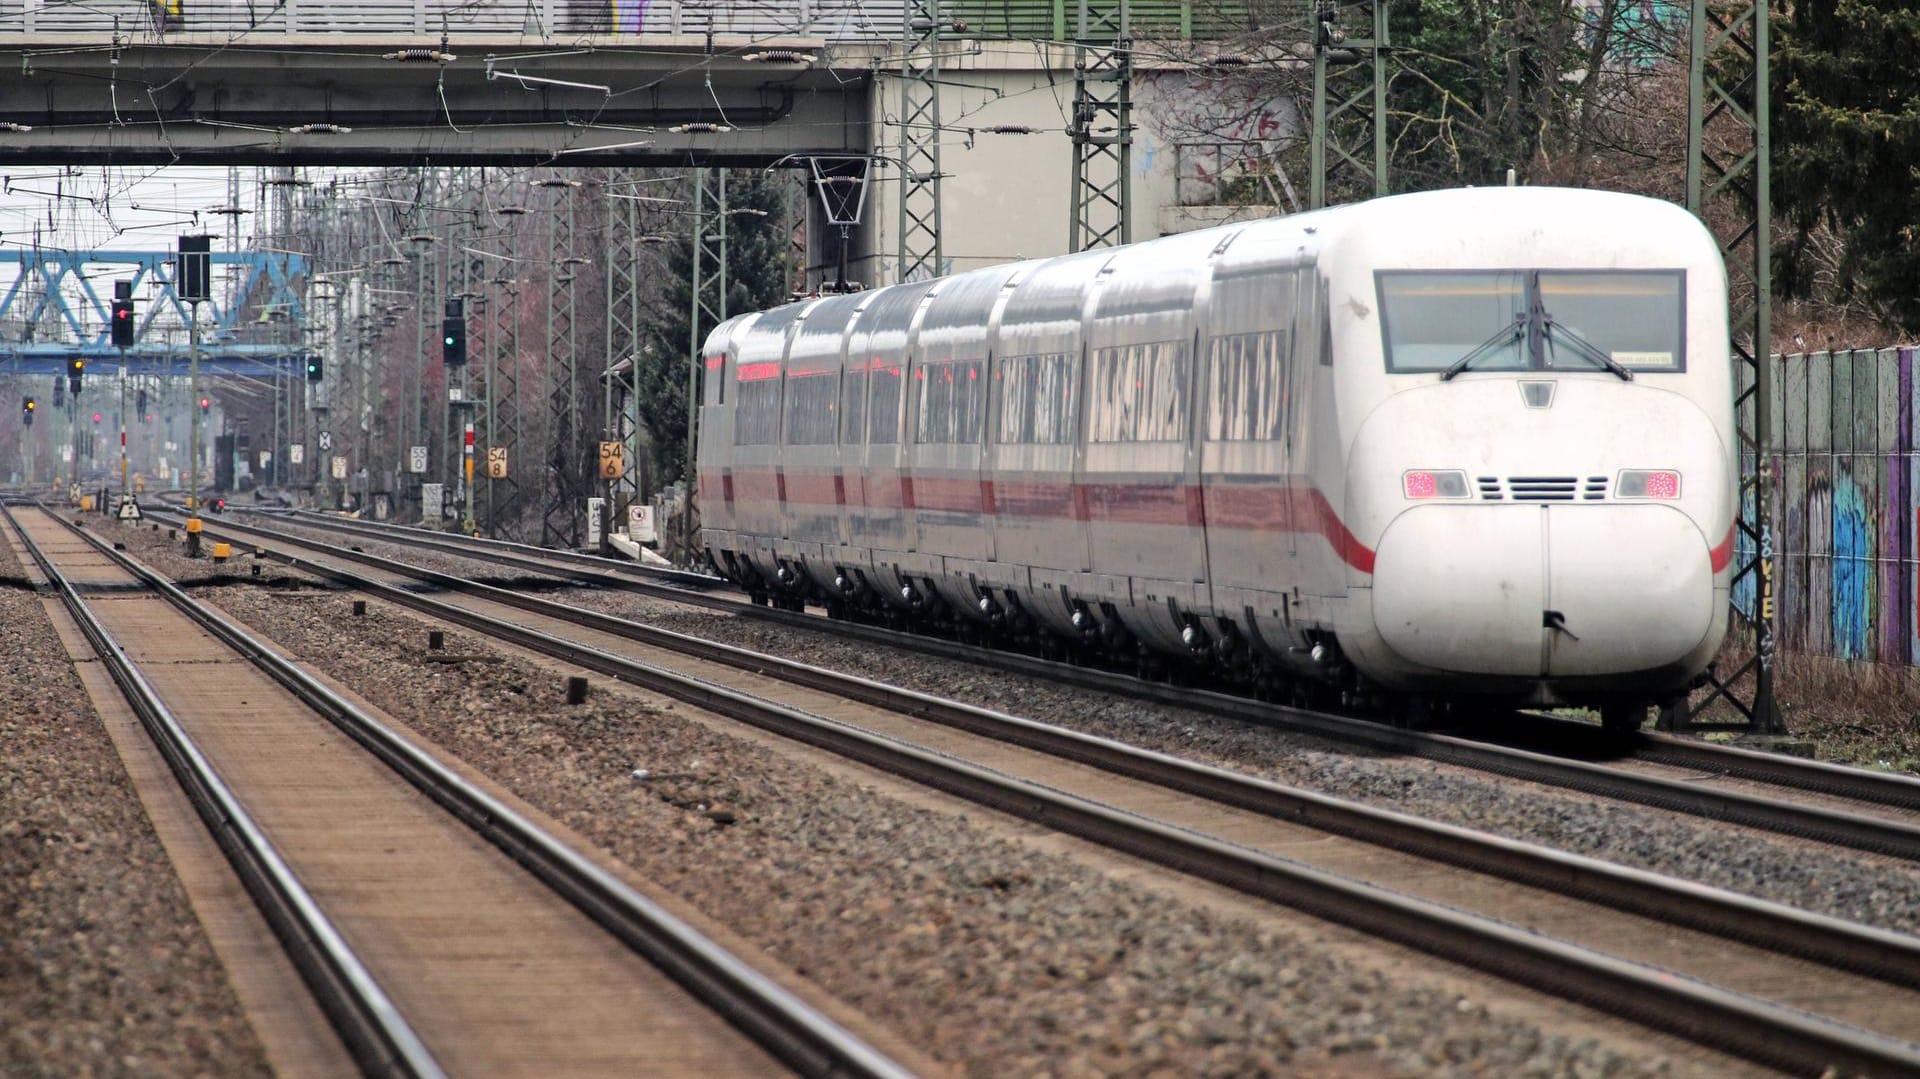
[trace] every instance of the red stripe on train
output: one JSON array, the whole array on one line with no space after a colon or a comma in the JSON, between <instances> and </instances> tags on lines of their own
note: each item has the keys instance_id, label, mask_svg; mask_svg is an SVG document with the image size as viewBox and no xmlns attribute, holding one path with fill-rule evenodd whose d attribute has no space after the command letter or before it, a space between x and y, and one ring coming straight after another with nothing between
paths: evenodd
<instances>
[{"instance_id":1,"label":"red stripe on train","mask_svg":"<svg viewBox=\"0 0 1920 1079\"><path fill-rule=\"evenodd\" d=\"M1710 550L1710 566L1713 573L1719 573L1729 565L1733 552L1737 525L1730 525L1727 534L1720 544Z\"/></svg>"},{"instance_id":2,"label":"red stripe on train","mask_svg":"<svg viewBox=\"0 0 1920 1079\"><path fill-rule=\"evenodd\" d=\"M974 478L910 477L888 472L844 474L784 474L784 485L742 481L741 492L823 512L842 506L1088 522L1235 529L1322 535L1344 562L1363 573L1372 574L1376 556L1341 521L1322 492L1311 485L1277 484L1175 485L1017 481L997 482Z\"/></svg>"}]
</instances>

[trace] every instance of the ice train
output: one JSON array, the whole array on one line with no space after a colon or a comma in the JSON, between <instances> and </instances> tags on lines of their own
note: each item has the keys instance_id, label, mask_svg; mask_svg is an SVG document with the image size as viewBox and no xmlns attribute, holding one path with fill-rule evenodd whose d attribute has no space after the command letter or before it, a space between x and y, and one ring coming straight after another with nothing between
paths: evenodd
<instances>
[{"instance_id":1,"label":"ice train","mask_svg":"<svg viewBox=\"0 0 1920 1079\"><path fill-rule=\"evenodd\" d=\"M1029 643L1216 666L1276 685L1323 685L1408 700L1471 698L1538 705L1589 705L1625 725L1694 684L1726 633L1738 483L1725 273L1714 238L1679 206L1626 193L1497 187L1414 194L801 302L724 321L705 341L698 463L701 541L718 568L760 597L1024 637Z\"/></svg>"}]
</instances>

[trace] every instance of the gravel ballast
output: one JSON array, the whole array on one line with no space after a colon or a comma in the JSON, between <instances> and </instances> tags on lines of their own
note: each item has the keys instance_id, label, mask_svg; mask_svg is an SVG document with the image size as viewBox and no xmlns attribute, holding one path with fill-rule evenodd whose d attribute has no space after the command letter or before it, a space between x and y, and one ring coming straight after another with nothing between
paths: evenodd
<instances>
[{"instance_id":1,"label":"gravel ballast","mask_svg":"<svg viewBox=\"0 0 1920 1079\"><path fill-rule=\"evenodd\" d=\"M597 681L587 705L565 706L559 677L458 629L447 630L444 653L465 661L425 662L426 621L378 602L357 619L340 593L275 594L290 575L275 566L254 586L242 559L227 571L246 584L218 585L207 562L186 562L168 544L139 533L133 551L168 573L202 580L195 590L410 724L413 728L940 1061L967 1075L1639 1075L1715 1069L1689 1053L1683 1066L1657 1051L1596 1036L1591 1025L1552 1030L1416 969L1361 963L1319 937L1318 924L1230 917L1005 838L981 821L904 802L743 737L735 737Z\"/></svg>"},{"instance_id":2,"label":"gravel ballast","mask_svg":"<svg viewBox=\"0 0 1920 1079\"><path fill-rule=\"evenodd\" d=\"M1368 751L1286 731L1068 687L1031 677L985 670L967 662L838 638L828 629L805 631L614 590L575 588L543 593L547 598L813 665L857 675L1272 779L1326 794L1533 842L1907 933L1920 932L1920 865L1488 775L1468 769L1410 757L1372 755ZM369 553L399 558L448 572L474 574L490 568L484 562L355 537Z\"/></svg>"},{"instance_id":3,"label":"gravel ballast","mask_svg":"<svg viewBox=\"0 0 1920 1079\"><path fill-rule=\"evenodd\" d=\"M0 1073L9 1076L253 1076L270 1074L265 1057L109 738L36 594L29 590L11 546L0 546L0 710L0 951Z\"/></svg>"}]
</instances>

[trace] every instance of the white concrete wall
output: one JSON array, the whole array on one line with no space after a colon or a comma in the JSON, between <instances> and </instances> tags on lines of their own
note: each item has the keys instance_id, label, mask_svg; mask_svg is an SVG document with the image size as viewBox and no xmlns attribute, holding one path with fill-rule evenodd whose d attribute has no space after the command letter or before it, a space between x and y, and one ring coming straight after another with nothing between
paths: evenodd
<instances>
[{"instance_id":1,"label":"white concrete wall","mask_svg":"<svg viewBox=\"0 0 1920 1079\"><path fill-rule=\"evenodd\" d=\"M1062 254L1068 250L1074 147L1066 131L1075 94L1071 50L1030 43L980 43L977 54L942 56L939 118L946 133L941 142L942 272L953 273L1018 259ZM1235 216L1270 216L1272 206L1228 210L1216 207L1179 208L1176 201L1174 138L1205 88L1183 71L1135 71L1130 208L1133 241L1218 223ZM871 288L896 282L899 224L900 168L877 168L865 212L866 255L850 262L849 276ZM883 73L874 83L872 144L883 158L898 160L900 81ZM983 133L993 125L1026 125L1039 133L1022 135ZM975 42L954 42L946 53L972 52Z\"/></svg>"}]
</instances>

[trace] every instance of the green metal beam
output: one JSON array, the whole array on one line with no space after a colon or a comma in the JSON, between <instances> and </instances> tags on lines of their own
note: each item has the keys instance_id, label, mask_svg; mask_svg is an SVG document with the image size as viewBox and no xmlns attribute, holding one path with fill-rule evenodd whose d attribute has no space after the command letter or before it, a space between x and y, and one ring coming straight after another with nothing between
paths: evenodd
<instances>
[{"instance_id":1,"label":"green metal beam","mask_svg":"<svg viewBox=\"0 0 1920 1079\"><path fill-rule=\"evenodd\" d=\"M939 86L938 82L941 29L940 0L905 0L898 126L900 181L898 216L898 282L939 276L943 266L941 239L941 187Z\"/></svg>"},{"instance_id":2,"label":"green metal beam","mask_svg":"<svg viewBox=\"0 0 1920 1079\"><path fill-rule=\"evenodd\" d=\"M1132 47L1129 0L1079 0L1075 36L1075 96L1070 129L1074 152L1068 250L1076 251L1131 242L1131 69Z\"/></svg>"},{"instance_id":3,"label":"green metal beam","mask_svg":"<svg viewBox=\"0 0 1920 1079\"><path fill-rule=\"evenodd\" d=\"M1663 710L1662 726L1693 730L1734 728L1760 734L1783 734L1786 728L1774 692L1775 620L1771 334L1770 27L1766 3L1743 0L1730 4L1693 0L1690 15L1689 95L1686 189L1687 208L1714 230L1724 255L1729 283L1731 344L1738 360L1735 405L1741 467L1736 594L1752 588L1751 612L1735 607L1734 622L1749 634L1752 655L1730 674L1713 673L1709 696L1697 703ZM1747 722L1717 725L1697 718L1718 699L1728 700Z\"/></svg>"},{"instance_id":4,"label":"green metal beam","mask_svg":"<svg viewBox=\"0 0 1920 1079\"><path fill-rule=\"evenodd\" d=\"M1318 0L1315 7L1312 100L1309 140L1309 209L1320 209L1333 202L1382 196L1390 191L1386 91L1390 79L1389 0L1345 4ZM1368 36L1352 37L1355 28L1365 28Z\"/></svg>"}]
</instances>

